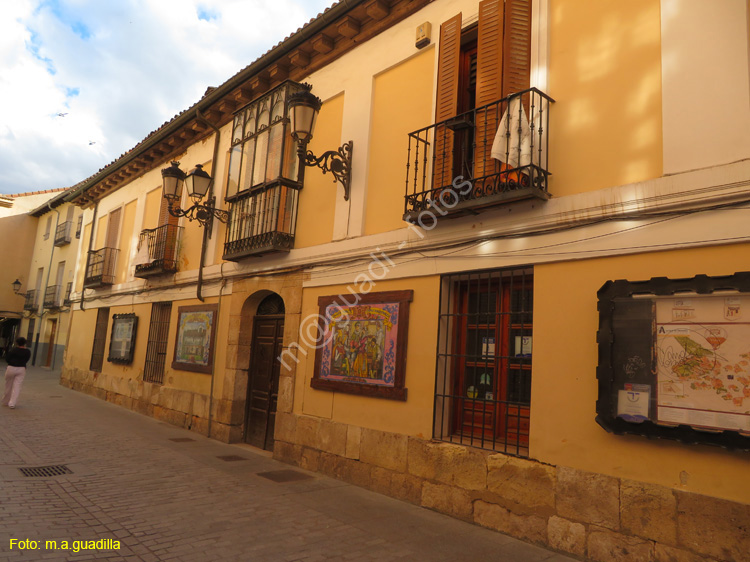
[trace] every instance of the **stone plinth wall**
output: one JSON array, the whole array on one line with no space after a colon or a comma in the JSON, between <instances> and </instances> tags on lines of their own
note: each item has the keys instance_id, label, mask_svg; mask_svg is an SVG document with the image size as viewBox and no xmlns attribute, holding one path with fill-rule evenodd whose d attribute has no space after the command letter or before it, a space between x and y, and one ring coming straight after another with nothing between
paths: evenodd
<instances>
[{"instance_id":1,"label":"stone plinth wall","mask_svg":"<svg viewBox=\"0 0 750 562\"><path fill-rule=\"evenodd\" d=\"M92 371L67 368L63 367L61 374L61 385L85 393L176 426L194 431L203 435L208 435L208 418L209 402L207 395L170 388L140 380L131 380ZM211 437L227 443L237 441L242 431L243 404L228 400L214 398L212 406Z\"/></svg>"},{"instance_id":2,"label":"stone plinth wall","mask_svg":"<svg viewBox=\"0 0 750 562\"><path fill-rule=\"evenodd\" d=\"M586 560L601 562L645 562L750 561L750 506L664 487L475 449L347 425L313 417L279 412L276 419L274 458L508 534Z\"/></svg>"}]
</instances>

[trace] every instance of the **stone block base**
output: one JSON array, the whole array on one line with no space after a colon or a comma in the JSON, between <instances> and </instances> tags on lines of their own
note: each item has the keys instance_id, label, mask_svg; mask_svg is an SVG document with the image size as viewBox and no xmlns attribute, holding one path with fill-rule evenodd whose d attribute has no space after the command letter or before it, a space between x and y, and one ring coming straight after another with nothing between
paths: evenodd
<instances>
[{"instance_id":1,"label":"stone block base","mask_svg":"<svg viewBox=\"0 0 750 562\"><path fill-rule=\"evenodd\" d=\"M323 419L285 413L277 427L274 458L483 526L526 541L592 562L750 562L750 505L675 490L666 487L472 449L464 446L349 426ZM315 434L326 436L319 443Z\"/></svg>"},{"instance_id":2,"label":"stone block base","mask_svg":"<svg viewBox=\"0 0 750 562\"><path fill-rule=\"evenodd\" d=\"M63 368L60 381L61 385L165 422L207 436L208 428L207 407L202 407L202 403L207 403L207 396L162 387L148 383L129 384L121 379L111 380L106 375L74 369ZM215 404L214 417L211 421L211 437L226 443L238 441L241 434L241 427L217 420L218 404Z\"/></svg>"}]
</instances>

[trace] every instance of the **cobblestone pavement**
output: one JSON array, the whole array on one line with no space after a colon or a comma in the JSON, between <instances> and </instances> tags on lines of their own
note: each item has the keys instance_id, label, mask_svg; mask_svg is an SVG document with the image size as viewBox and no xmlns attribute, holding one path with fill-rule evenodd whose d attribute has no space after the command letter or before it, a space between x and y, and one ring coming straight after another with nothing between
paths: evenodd
<instances>
[{"instance_id":1,"label":"cobblestone pavement","mask_svg":"<svg viewBox=\"0 0 750 562\"><path fill-rule=\"evenodd\" d=\"M295 562L396 560L441 561L536 561L559 562L574 560L497 533L347 484L274 461L269 455L243 445L226 445L59 386L58 373L30 367L17 409L0 408L0 562L21 560L196 561L226 560ZM64 465L71 473L47 476L25 476L19 468L55 466Z\"/></svg>"}]
</instances>

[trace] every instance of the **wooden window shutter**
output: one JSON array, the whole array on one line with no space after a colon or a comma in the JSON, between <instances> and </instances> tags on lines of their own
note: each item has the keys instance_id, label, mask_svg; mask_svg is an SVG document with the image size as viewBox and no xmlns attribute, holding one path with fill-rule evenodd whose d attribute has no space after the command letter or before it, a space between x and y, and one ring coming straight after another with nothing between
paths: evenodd
<instances>
[{"instance_id":1,"label":"wooden window shutter","mask_svg":"<svg viewBox=\"0 0 750 562\"><path fill-rule=\"evenodd\" d=\"M121 209L119 208L110 212L107 228L105 246L111 248L117 248L117 240L119 232L120 223Z\"/></svg>"},{"instance_id":2,"label":"wooden window shutter","mask_svg":"<svg viewBox=\"0 0 750 562\"><path fill-rule=\"evenodd\" d=\"M435 123L438 123L455 116L457 112L458 100L462 14L460 13L441 24L438 60L438 68ZM453 163L453 131L441 124L435 128L433 179L433 190L450 185L452 181Z\"/></svg>"},{"instance_id":3,"label":"wooden window shutter","mask_svg":"<svg viewBox=\"0 0 750 562\"><path fill-rule=\"evenodd\" d=\"M168 211L169 204L168 200L164 197L162 197L158 221L158 226L166 225L167 224L174 225L178 225L178 217L171 215Z\"/></svg>"},{"instance_id":4,"label":"wooden window shutter","mask_svg":"<svg viewBox=\"0 0 750 562\"><path fill-rule=\"evenodd\" d=\"M497 101L511 94L528 89L530 85L531 20L532 0L483 0L479 6L479 25L478 29L476 106L480 107ZM490 156L491 149L504 106L494 106L477 112L475 131L475 179L495 174L500 164ZM527 115L530 108L525 107Z\"/></svg>"},{"instance_id":5,"label":"wooden window shutter","mask_svg":"<svg viewBox=\"0 0 750 562\"><path fill-rule=\"evenodd\" d=\"M498 101L502 96L504 8L504 0L482 0L479 5L479 20L477 36L477 68L476 91L476 108ZM480 178L495 173L495 160L491 158L490 154L500 117L496 106L477 111L475 131L475 155L474 178Z\"/></svg>"},{"instance_id":6,"label":"wooden window shutter","mask_svg":"<svg viewBox=\"0 0 750 562\"><path fill-rule=\"evenodd\" d=\"M505 0L505 18L503 74L502 97L530 88L531 26L532 0Z\"/></svg>"}]
</instances>

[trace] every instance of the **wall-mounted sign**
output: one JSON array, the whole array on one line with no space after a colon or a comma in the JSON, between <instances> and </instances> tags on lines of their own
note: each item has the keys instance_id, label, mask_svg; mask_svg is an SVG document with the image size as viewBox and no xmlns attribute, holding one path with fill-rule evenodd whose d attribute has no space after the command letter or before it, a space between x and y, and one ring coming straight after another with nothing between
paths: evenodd
<instances>
[{"instance_id":1,"label":"wall-mounted sign","mask_svg":"<svg viewBox=\"0 0 750 562\"><path fill-rule=\"evenodd\" d=\"M218 304L211 305L199 305L178 307L178 320L174 358L171 366L175 369L205 373L211 373L213 368L214 343L218 312Z\"/></svg>"},{"instance_id":2,"label":"wall-mounted sign","mask_svg":"<svg viewBox=\"0 0 750 562\"><path fill-rule=\"evenodd\" d=\"M110 341L109 354L107 359L109 362L127 364L131 363L133 358L138 318L134 313L127 314L114 314L113 319Z\"/></svg>"},{"instance_id":3,"label":"wall-mounted sign","mask_svg":"<svg viewBox=\"0 0 750 562\"><path fill-rule=\"evenodd\" d=\"M634 433L689 442L718 444L726 447L750 450L750 273L739 273L732 276L715 278L700 276L690 279L671 280L659 278L644 282L615 281L606 283L599 292L600 323L598 337L600 363L597 370L599 393L597 404L597 421L606 429L615 433Z\"/></svg>"}]
</instances>

